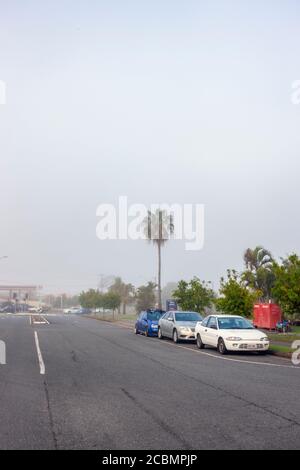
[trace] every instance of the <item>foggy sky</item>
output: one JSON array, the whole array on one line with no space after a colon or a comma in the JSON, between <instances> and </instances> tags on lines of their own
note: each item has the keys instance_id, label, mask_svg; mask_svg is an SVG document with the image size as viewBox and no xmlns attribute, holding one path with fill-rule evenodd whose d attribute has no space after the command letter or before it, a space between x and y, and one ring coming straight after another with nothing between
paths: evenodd
<instances>
[{"instance_id":1,"label":"foggy sky","mask_svg":"<svg viewBox=\"0 0 300 470\"><path fill-rule=\"evenodd\" d=\"M32 282L44 284L46 292L74 292L83 288L95 287L100 274L117 274L137 286L156 277L156 251L144 241L99 241L96 237L96 209L100 203L117 203L119 195L127 195L129 203L205 203L205 243L202 252L186 252L182 241L171 241L163 251L163 283L196 276L216 282L229 268L241 269L243 250L261 243L279 257L300 249L299 226L299 191L300 107L291 103L292 82L300 78L300 5L298 1L221 1L177 0L47 1L0 1L0 79L7 83L7 104L0 106L0 211L1 217L0 256L7 255L8 259L0 261L0 282Z\"/></svg>"}]
</instances>

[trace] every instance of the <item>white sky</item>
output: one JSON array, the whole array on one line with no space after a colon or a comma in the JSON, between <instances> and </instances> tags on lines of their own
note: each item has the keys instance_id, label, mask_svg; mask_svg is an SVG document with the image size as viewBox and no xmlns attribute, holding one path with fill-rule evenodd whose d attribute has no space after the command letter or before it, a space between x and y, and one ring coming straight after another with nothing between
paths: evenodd
<instances>
[{"instance_id":1,"label":"white sky","mask_svg":"<svg viewBox=\"0 0 300 470\"><path fill-rule=\"evenodd\" d=\"M133 283L140 284L156 276L156 252L146 242L120 241L99 242L96 237L96 208L101 202L117 203L119 195L127 195L130 203L204 203L206 208L204 250L197 252L185 252L183 243L172 241L163 251L163 282L175 281L197 275L216 284L227 268L241 268L243 250L262 243L278 257L300 249L299 194L300 107L291 103L292 82L300 78L300 5L297 1L204 1L50 1L0 1L0 79L7 83L7 104L0 106L0 213L1 217L0 256L8 254L9 259L0 261L0 281L43 283L47 291L73 291L95 286L100 274L116 274Z\"/></svg>"}]
</instances>

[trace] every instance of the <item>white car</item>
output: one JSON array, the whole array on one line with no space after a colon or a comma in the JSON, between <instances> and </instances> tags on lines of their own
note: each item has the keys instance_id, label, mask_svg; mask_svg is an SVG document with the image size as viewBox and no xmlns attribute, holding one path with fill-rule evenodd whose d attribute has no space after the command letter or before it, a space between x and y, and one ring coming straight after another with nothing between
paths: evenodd
<instances>
[{"instance_id":1,"label":"white car","mask_svg":"<svg viewBox=\"0 0 300 470\"><path fill-rule=\"evenodd\" d=\"M75 314L80 312L81 308L79 307L69 307L71 308L67 308L62 311L66 314Z\"/></svg>"},{"instance_id":2,"label":"white car","mask_svg":"<svg viewBox=\"0 0 300 470\"><path fill-rule=\"evenodd\" d=\"M269 340L266 334L255 328L253 326L250 322L241 316L229 315L211 315L202 320L204 321L196 323L195 332L198 349L203 349L206 345L217 348L220 354L226 354L227 351L254 351L264 353L269 349Z\"/></svg>"},{"instance_id":3,"label":"white car","mask_svg":"<svg viewBox=\"0 0 300 470\"><path fill-rule=\"evenodd\" d=\"M42 309L41 307L29 306L28 308L28 312L31 313L42 313Z\"/></svg>"}]
</instances>

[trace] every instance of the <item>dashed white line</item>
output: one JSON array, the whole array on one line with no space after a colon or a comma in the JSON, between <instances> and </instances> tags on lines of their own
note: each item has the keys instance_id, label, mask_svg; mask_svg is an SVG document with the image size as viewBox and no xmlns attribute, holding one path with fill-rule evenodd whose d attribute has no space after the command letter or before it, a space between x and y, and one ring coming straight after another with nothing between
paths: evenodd
<instances>
[{"instance_id":1,"label":"dashed white line","mask_svg":"<svg viewBox=\"0 0 300 470\"><path fill-rule=\"evenodd\" d=\"M36 331L34 332L35 340L35 341L37 352L39 362L40 370L40 374L43 375L45 374L45 366L41 352L39 344L39 341L38 336Z\"/></svg>"}]
</instances>

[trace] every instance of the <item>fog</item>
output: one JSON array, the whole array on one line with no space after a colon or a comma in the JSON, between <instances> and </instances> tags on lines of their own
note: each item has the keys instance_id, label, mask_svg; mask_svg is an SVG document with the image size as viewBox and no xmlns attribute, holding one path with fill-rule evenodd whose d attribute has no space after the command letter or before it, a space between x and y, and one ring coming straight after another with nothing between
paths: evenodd
<instances>
[{"instance_id":1,"label":"fog","mask_svg":"<svg viewBox=\"0 0 300 470\"><path fill-rule=\"evenodd\" d=\"M184 241L172 240L163 249L163 284L196 275L216 284L227 268L241 269L243 250L262 244L278 257L300 249L299 192L300 106L292 103L292 83L300 77L299 49L300 37L300 4L296 1L237 2L233 1L118 1L6 1L0 0L0 78L6 85L6 103L0 106L0 212L1 216L0 255L9 257L0 261L0 282L32 282L44 285L45 292L73 292L97 285L100 275L118 274L127 281L139 285L156 277L156 249L145 241L121 240L100 240L96 238L97 208L102 203L117 204L119 196L126 195L129 203L205 204L205 243L201 251L186 251Z\"/></svg>"}]
</instances>

